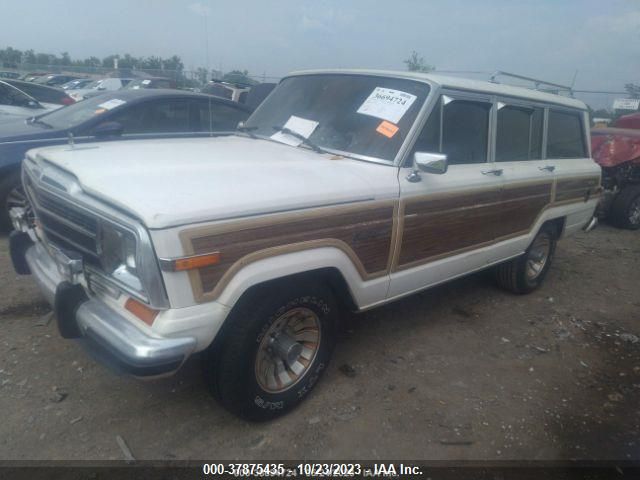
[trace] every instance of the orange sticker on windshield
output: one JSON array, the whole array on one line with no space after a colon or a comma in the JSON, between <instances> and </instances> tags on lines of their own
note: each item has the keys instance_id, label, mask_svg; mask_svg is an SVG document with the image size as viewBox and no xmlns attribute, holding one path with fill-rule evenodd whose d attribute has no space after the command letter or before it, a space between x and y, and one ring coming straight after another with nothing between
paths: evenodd
<instances>
[{"instance_id":1,"label":"orange sticker on windshield","mask_svg":"<svg viewBox=\"0 0 640 480\"><path fill-rule=\"evenodd\" d=\"M377 132L389 138L391 138L396 134L399 129L399 127L390 122L385 120L380 123L376 129Z\"/></svg>"}]
</instances>

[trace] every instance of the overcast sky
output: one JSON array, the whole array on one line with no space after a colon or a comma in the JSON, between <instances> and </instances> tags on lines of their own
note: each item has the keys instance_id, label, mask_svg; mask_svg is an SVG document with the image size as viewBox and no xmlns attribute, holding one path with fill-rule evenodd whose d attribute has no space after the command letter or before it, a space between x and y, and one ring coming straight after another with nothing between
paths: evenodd
<instances>
[{"instance_id":1,"label":"overcast sky","mask_svg":"<svg viewBox=\"0 0 640 480\"><path fill-rule=\"evenodd\" d=\"M433 0L358 1L354 0L105 0L0 0L0 45L52 53L69 52L72 58L103 57L112 53L130 53L136 56L161 56L180 55L187 70L206 65L205 20L208 27L209 67L223 70L246 69L255 75L280 76L291 70L330 67L404 69L403 61L414 49L439 70L490 71L498 69L536 77L563 84L570 84L577 69L575 88L622 91L625 83L640 82L640 0L531 0L527 1ZM594 107L610 106L612 96L581 96ZM488 78L487 73L473 76Z\"/></svg>"}]
</instances>

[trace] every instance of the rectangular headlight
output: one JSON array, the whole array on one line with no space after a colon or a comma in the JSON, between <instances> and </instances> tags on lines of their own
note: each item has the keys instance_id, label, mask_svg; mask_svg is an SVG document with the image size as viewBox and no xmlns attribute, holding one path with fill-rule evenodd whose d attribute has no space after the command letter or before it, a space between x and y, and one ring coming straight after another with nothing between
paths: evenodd
<instances>
[{"instance_id":1,"label":"rectangular headlight","mask_svg":"<svg viewBox=\"0 0 640 480\"><path fill-rule=\"evenodd\" d=\"M130 231L107 222L102 222L100 226L100 230L98 242L101 265L104 271L118 281L138 293L144 296L144 290L138 275L137 244L135 235Z\"/></svg>"}]
</instances>

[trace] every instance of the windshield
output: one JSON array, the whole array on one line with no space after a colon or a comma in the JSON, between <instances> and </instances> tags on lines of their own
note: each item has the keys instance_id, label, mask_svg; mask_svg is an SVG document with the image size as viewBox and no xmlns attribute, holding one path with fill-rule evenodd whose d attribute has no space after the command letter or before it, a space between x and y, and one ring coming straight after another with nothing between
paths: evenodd
<instances>
[{"instance_id":1,"label":"windshield","mask_svg":"<svg viewBox=\"0 0 640 480\"><path fill-rule=\"evenodd\" d=\"M286 134L278 133L273 127L286 128L304 136L320 148L389 161L393 161L428 94L430 88L427 84L410 80L386 77L340 74L322 74L290 77L283 80L245 123L245 128L256 135L270 137L291 144L300 144L300 142L291 143Z\"/></svg>"},{"instance_id":2,"label":"windshield","mask_svg":"<svg viewBox=\"0 0 640 480\"><path fill-rule=\"evenodd\" d=\"M110 110L126 103L126 101L111 96L99 95L51 112L38 117L43 122L57 129L67 129L78 125L105 113Z\"/></svg>"}]
</instances>

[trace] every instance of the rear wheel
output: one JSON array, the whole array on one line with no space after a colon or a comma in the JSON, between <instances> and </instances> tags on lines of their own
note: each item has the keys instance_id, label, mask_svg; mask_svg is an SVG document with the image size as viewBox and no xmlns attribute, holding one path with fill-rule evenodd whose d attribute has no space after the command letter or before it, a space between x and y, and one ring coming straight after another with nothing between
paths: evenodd
<instances>
[{"instance_id":1,"label":"rear wheel","mask_svg":"<svg viewBox=\"0 0 640 480\"><path fill-rule=\"evenodd\" d=\"M620 228L635 230L640 228L640 186L626 187L614 198L611 209L611 220L614 225Z\"/></svg>"},{"instance_id":2,"label":"rear wheel","mask_svg":"<svg viewBox=\"0 0 640 480\"><path fill-rule=\"evenodd\" d=\"M268 420L280 416L297 406L313 388L326 368L334 346L334 327L337 315L337 305L329 288L308 281L280 283L255 291L237 305L227 320L216 344L210 348L204 358L205 377L214 394L226 409L244 418L256 421Z\"/></svg>"},{"instance_id":3,"label":"rear wheel","mask_svg":"<svg viewBox=\"0 0 640 480\"><path fill-rule=\"evenodd\" d=\"M551 265L557 242L557 232L553 225L543 225L531 244L524 254L514 259L504 263L496 267L496 278L499 285L504 288L514 293L522 294L529 293L538 288L542 283Z\"/></svg>"},{"instance_id":4,"label":"rear wheel","mask_svg":"<svg viewBox=\"0 0 640 480\"><path fill-rule=\"evenodd\" d=\"M5 231L11 229L11 221L9 215L10 209L14 207L27 207L27 201L20 179L20 171L15 171L8 174L7 177L0 181L0 204L1 208L0 215L0 228Z\"/></svg>"}]
</instances>

